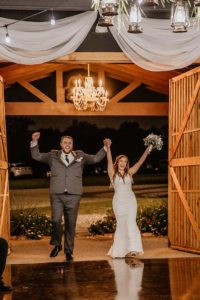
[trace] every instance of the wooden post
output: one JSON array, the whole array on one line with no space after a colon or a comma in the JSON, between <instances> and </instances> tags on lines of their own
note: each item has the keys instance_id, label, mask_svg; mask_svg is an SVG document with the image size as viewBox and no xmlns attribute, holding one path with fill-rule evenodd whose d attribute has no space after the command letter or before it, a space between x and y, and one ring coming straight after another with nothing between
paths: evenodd
<instances>
[{"instance_id":1,"label":"wooden post","mask_svg":"<svg viewBox=\"0 0 200 300\"><path fill-rule=\"evenodd\" d=\"M1 76L0 78L0 236L4 237L7 240L11 239L10 238L10 216L9 199L8 178L9 177L8 170L8 163L7 148L6 135L5 114L4 93L4 89L3 80Z\"/></svg>"}]
</instances>

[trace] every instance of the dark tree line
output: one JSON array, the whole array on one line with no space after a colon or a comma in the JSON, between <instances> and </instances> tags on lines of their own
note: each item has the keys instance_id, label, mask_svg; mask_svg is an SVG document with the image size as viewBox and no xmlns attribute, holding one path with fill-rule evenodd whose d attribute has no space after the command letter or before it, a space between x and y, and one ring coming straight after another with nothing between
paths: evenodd
<instances>
[{"instance_id":1,"label":"dark tree line","mask_svg":"<svg viewBox=\"0 0 200 300\"><path fill-rule=\"evenodd\" d=\"M167 159L168 147L168 130L167 126L164 126L160 129L151 127L147 130L140 127L138 123L134 122L123 122L118 129L107 127L99 129L96 124L92 124L88 122L82 121L75 119L70 127L63 131L57 129L47 128L49 129L37 128L41 133L41 137L39 143L41 152L47 152L52 149L59 149L60 137L63 135L71 135L74 139L74 149L80 149L88 153L95 154L102 146L102 142L104 138L109 137L112 141L112 146L113 158L120 154L124 154L129 157L130 163L134 163L141 155L145 149L143 139L145 137L152 132L162 136L164 143L162 151L153 151L151 155L148 157L148 161L154 164L158 163L162 159ZM26 162L36 166L36 168L40 168L38 164L32 161L30 154L29 144L31 139L32 132L29 130L29 126L34 124L31 119L23 117L7 117L7 138L9 162ZM102 165L106 163L105 160Z\"/></svg>"}]
</instances>

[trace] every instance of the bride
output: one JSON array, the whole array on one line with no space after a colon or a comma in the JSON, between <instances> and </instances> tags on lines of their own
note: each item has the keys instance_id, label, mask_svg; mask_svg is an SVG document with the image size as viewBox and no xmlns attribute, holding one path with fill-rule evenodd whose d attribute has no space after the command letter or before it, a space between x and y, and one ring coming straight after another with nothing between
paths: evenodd
<instances>
[{"instance_id":1,"label":"bride","mask_svg":"<svg viewBox=\"0 0 200 300\"><path fill-rule=\"evenodd\" d=\"M114 241L108 253L108 255L114 258L133 257L143 253L143 249L140 232L137 225L136 221L137 209L137 204L136 200L135 195L132 190L132 184L133 182L132 177L139 169L151 151L153 147L152 145L148 146L139 160L136 164L129 168L129 162L127 156L123 155L118 155L113 165L111 150L109 144L106 145L107 149L108 173L111 183L114 187L113 208L117 223L116 230L114 236Z\"/></svg>"}]
</instances>

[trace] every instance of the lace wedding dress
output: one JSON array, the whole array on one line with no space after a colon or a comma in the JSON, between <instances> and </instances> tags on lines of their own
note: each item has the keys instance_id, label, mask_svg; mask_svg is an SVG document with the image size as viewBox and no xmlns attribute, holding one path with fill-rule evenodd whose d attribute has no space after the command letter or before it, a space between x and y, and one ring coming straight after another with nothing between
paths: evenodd
<instances>
[{"instance_id":1,"label":"lace wedding dress","mask_svg":"<svg viewBox=\"0 0 200 300\"><path fill-rule=\"evenodd\" d=\"M137 252L143 255L143 249L140 232L136 222L137 206L135 195L132 190L132 177L128 174L124 179L116 175L113 185L115 191L113 199L113 209L116 217L117 223L116 230L114 236L114 241L108 253L108 255L114 258L119 258L125 257L126 254L132 251Z\"/></svg>"}]
</instances>

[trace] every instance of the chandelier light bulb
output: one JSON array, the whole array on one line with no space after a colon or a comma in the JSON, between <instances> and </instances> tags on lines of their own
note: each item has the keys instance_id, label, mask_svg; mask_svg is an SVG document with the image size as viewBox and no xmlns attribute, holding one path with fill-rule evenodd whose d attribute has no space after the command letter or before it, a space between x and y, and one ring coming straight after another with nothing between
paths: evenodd
<instances>
[{"instance_id":1,"label":"chandelier light bulb","mask_svg":"<svg viewBox=\"0 0 200 300\"><path fill-rule=\"evenodd\" d=\"M55 19L53 18L52 17L50 22L53 27L56 23Z\"/></svg>"}]
</instances>

